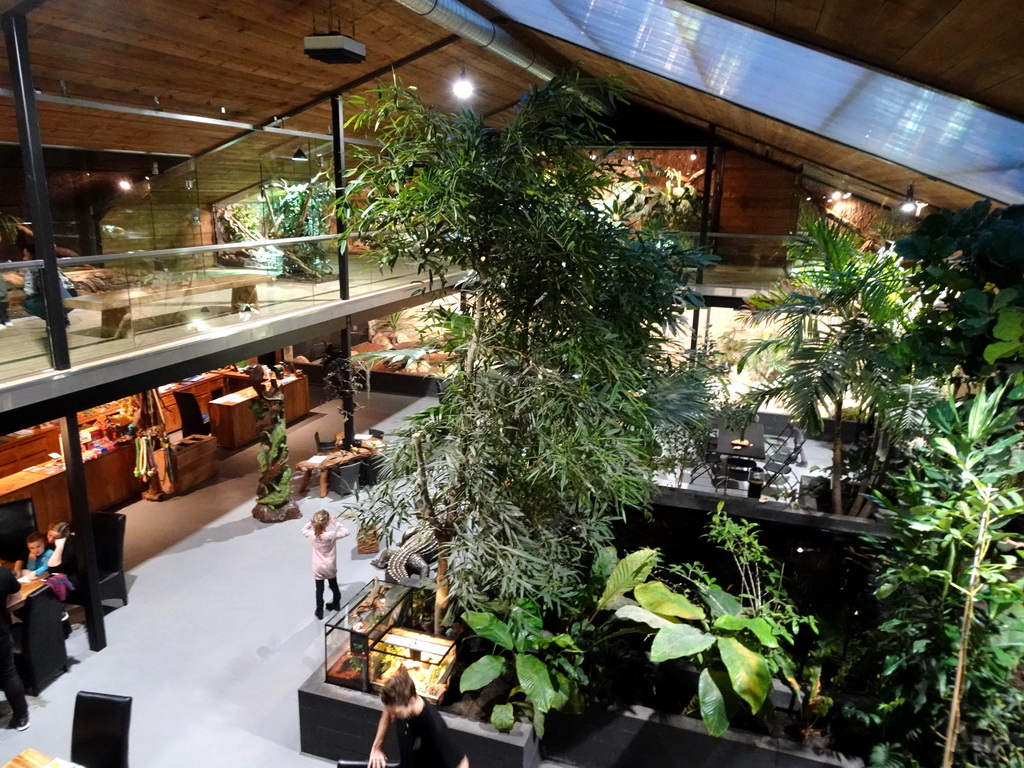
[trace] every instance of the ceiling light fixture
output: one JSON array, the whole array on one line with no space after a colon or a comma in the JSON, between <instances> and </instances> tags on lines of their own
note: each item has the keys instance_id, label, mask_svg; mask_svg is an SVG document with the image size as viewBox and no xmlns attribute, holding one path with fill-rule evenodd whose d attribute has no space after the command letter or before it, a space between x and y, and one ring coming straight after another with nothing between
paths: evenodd
<instances>
[{"instance_id":1,"label":"ceiling light fixture","mask_svg":"<svg viewBox=\"0 0 1024 768\"><path fill-rule=\"evenodd\" d=\"M465 67L462 67L458 78L452 83L452 90L455 96L460 99L465 99L471 97L474 91L474 87L471 81L467 78L466 74Z\"/></svg>"},{"instance_id":2,"label":"ceiling light fixture","mask_svg":"<svg viewBox=\"0 0 1024 768\"><path fill-rule=\"evenodd\" d=\"M830 198L832 201L836 201L840 199L842 197L842 193L837 190L832 192Z\"/></svg>"},{"instance_id":3,"label":"ceiling light fixture","mask_svg":"<svg viewBox=\"0 0 1024 768\"><path fill-rule=\"evenodd\" d=\"M308 158L305 152L299 146L296 150L291 159L294 161L303 162L307 162Z\"/></svg>"},{"instance_id":4,"label":"ceiling light fixture","mask_svg":"<svg viewBox=\"0 0 1024 768\"><path fill-rule=\"evenodd\" d=\"M905 200L900 206L900 210L906 213L916 213L918 209L917 205L914 199L914 185L912 182L907 188Z\"/></svg>"},{"instance_id":5,"label":"ceiling light fixture","mask_svg":"<svg viewBox=\"0 0 1024 768\"><path fill-rule=\"evenodd\" d=\"M123 179L118 182L119 187L123 190L131 190L132 186L131 182L125 179Z\"/></svg>"}]
</instances>

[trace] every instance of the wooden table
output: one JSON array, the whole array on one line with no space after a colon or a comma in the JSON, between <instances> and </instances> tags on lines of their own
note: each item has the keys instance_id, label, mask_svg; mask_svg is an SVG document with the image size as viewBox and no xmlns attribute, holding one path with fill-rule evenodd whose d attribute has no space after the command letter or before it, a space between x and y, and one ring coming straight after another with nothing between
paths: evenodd
<instances>
[{"instance_id":1,"label":"wooden table","mask_svg":"<svg viewBox=\"0 0 1024 768\"><path fill-rule=\"evenodd\" d=\"M44 579L36 578L31 581L24 583L20 583L20 594L16 595L9 595L6 608L12 611L20 607L25 601L29 595L46 585ZM1 567L9 567L6 563Z\"/></svg>"},{"instance_id":2,"label":"wooden table","mask_svg":"<svg viewBox=\"0 0 1024 768\"><path fill-rule=\"evenodd\" d=\"M718 436L716 446L716 452L724 457L732 456L753 459L764 459L766 455L764 432L764 426L758 423L751 423L742 430L742 439L746 441L748 445L736 445L732 441L741 439L741 435L739 431L722 426L718 430Z\"/></svg>"},{"instance_id":3,"label":"wooden table","mask_svg":"<svg viewBox=\"0 0 1024 768\"><path fill-rule=\"evenodd\" d=\"M44 768L52 762L53 758L31 749L26 749L4 765L4 768Z\"/></svg>"},{"instance_id":4,"label":"wooden table","mask_svg":"<svg viewBox=\"0 0 1024 768\"><path fill-rule=\"evenodd\" d=\"M328 492L329 468L350 464L376 454L376 450L372 448L355 448L350 451L338 451L327 454L319 454L308 460L297 462L295 469L304 472L299 489L299 493L305 493L311 480L312 474L316 469L320 471L319 483L320 487L320 498L325 498ZM322 456L322 460L317 460Z\"/></svg>"},{"instance_id":5,"label":"wooden table","mask_svg":"<svg viewBox=\"0 0 1024 768\"><path fill-rule=\"evenodd\" d=\"M183 298L198 294L231 289L231 312L237 312L246 307L258 308L259 304L256 285L273 282L274 276L263 273L249 273L188 280L164 285L138 287L64 298L65 307L101 311L101 335L105 337L123 338L130 324L132 306L148 305L164 300Z\"/></svg>"},{"instance_id":6,"label":"wooden table","mask_svg":"<svg viewBox=\"0 0 1024 768\"><path fill-rule=\"evenodd\" d=\"M209 405L211 431L220 447L235 448L254 440L259 434L258 424L250 406L251 402L257 395L252 386L211 401ZM310 407L308 378L303 375L285 377L279 383L284 398L285 418L288 423L307 414Z\"/></svg>"}]
</instances>

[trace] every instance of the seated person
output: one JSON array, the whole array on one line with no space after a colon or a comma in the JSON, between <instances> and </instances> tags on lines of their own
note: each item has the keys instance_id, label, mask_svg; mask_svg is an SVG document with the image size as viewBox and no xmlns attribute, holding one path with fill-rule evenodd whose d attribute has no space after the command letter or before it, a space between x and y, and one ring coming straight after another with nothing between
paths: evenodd
<instances>
[{"instance_id":1,"label":"seated person","mask_svg":"<svg viewBox=\"0 0 1024 768\"><path fill-rule=\"evenodd\" d=\"M67 575L75 575L76 567L74 551L74 538L71 534L70 525L66 522L58 522L52 524L47 531L46 536L47 544L53 551L48 564L50 573L63 573Z\"/></svg>"},{"instance_id":2,"label":"seated person","mask_svg":"<svg viewBox=\"0 0 1024 768\"><path fill-rule=\"evenodd\" d=\"M47 572L50 558L53 554L53 550L47 548L47 535L37 531L28 536L26 540L29 555L27 563L23 564L21 560L16 563L14 570L19 577L40 576Z\"/></svg>"}]
</instances>

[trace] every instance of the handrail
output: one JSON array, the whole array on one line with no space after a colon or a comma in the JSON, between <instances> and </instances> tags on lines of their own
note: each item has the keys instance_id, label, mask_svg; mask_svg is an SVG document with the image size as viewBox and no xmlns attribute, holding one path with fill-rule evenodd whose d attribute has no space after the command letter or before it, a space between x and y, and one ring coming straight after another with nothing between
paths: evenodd
<instances>
[{"instance_id":1,"label":"handrail","mask_svg":"<svg viewBox=\"0 0 1024 768\"><path fill-rule=\"evenodd\" d=\"M327 235L247 241L163 249L133 251L111 254L100 254L91 256L69 257L58 259L60 265L72 265L87 264L99 261L114 261L144 258L157 258L166 256L191 255L214 251L241 250L271 246L325 241L339 239L342 235L331 234Z\"/></svg>"}]
</instances>

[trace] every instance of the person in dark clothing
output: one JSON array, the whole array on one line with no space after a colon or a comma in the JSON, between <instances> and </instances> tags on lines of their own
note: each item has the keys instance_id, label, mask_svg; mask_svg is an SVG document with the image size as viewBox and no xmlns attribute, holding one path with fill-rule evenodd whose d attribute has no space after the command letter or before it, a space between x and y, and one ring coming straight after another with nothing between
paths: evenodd
<instances>
[{"instance_id":1,"label":"person in dark clothing","mask_svg":"<svg viewBox=\"0 0 1024 768\"><path fill-rule=\"evenodd\" d=\"M395 723L400 750L401 768L469 768L469 761L464 751L455 744L445 722L435 708L421 698L416 692L415 685L405 668L401 668L387 680L381 692L381 700L385 708L381 716L368 763L368 768L384 768L387 759L382 747L391 723Z\"/></svg>"},{"instance_id":2,"label":"person in dark clothing","mask_svg":"<svg viewBox=\"0 0 1024 768\"><path fill-rule=\"evenodd\" d=\"M13 711L10 727L23 731L29 727L29 712L23 683L15 667L10 620L10 614L6 606L6 599L20 591L20 584L8 568L0 566L0 593L3 597L5 604L0 612L0 682L7 700Z\"/></svg>"}]
</instances>

